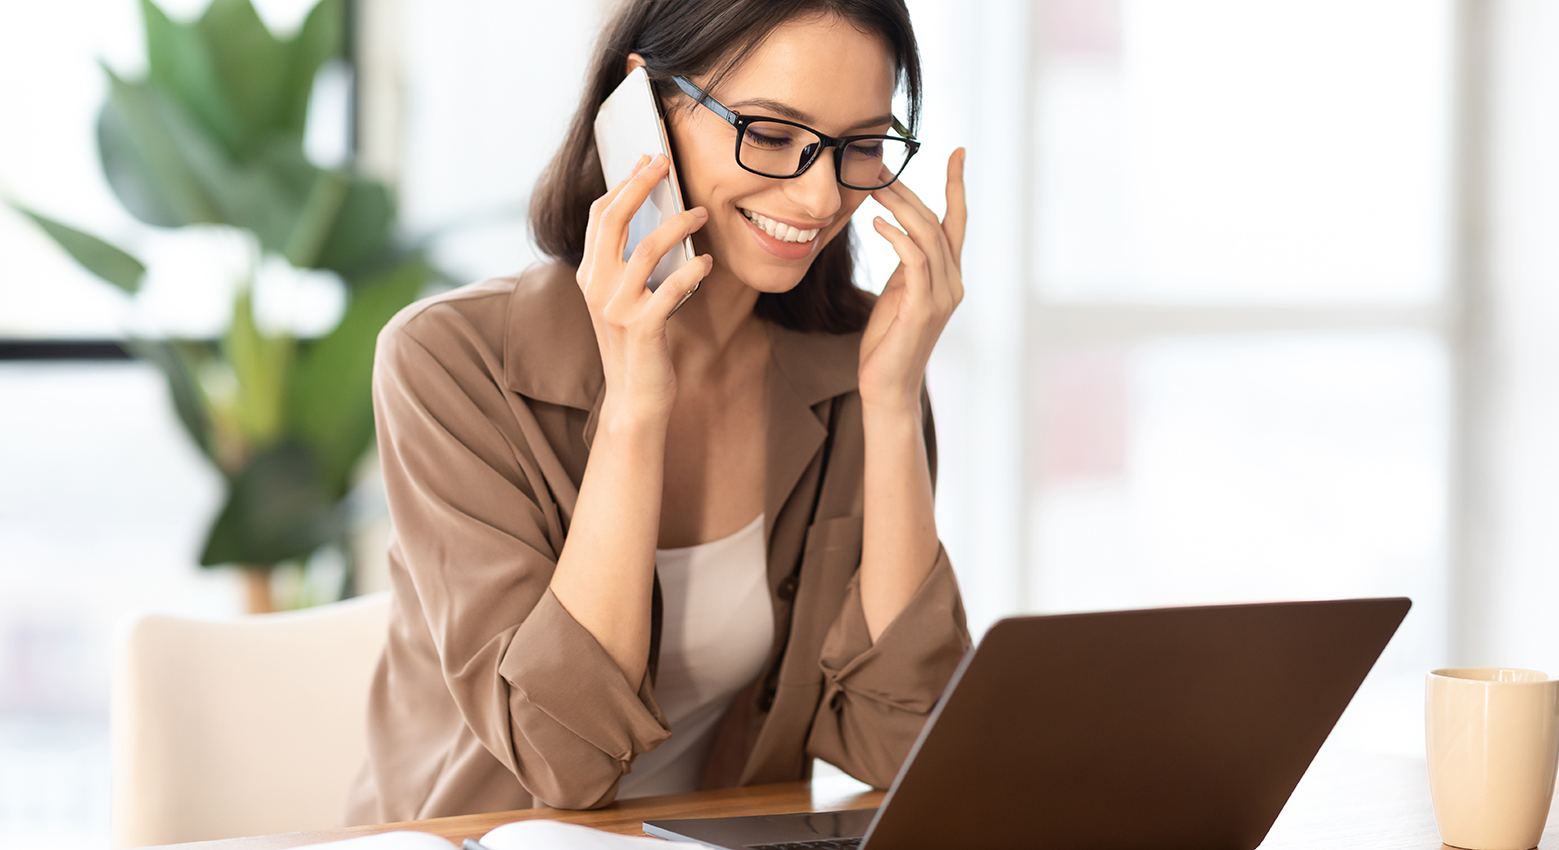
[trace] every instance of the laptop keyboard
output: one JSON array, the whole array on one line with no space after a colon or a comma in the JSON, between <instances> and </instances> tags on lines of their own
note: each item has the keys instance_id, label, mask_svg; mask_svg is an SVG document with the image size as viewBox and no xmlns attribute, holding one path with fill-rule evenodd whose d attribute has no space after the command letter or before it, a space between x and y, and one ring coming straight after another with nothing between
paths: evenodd
<instances>
[{"instance_id":1,"label":"laptop keyboard","mask_svg":"<svg viewBox=\"0 0 1559 850\"><path fill-rule=\"evenodd\" d=\"M855 850L861 843L861 837L838 838L756 845L749 845L747 850Z\"/></svg>"}]
</instances>

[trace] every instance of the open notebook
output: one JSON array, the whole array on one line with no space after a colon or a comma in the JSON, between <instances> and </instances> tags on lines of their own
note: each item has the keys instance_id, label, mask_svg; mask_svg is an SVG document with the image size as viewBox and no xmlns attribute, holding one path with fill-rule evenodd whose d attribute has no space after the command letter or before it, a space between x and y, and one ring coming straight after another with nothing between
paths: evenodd
<instances>
[{"instance_id":1,"label":"open notebook","mask_svg":"<svg viewBox=\"0 0 1559 850\"><path fill-rule=\"evenodd\" d=\"M504 824L486 833L478 840L490 850L665 850L667 843L658 839L620 835L573 824L537 819ZM445 839L428 833L411 831L396 831L309 846L315 850L449 850L456 845Z\"/></svg>"}]
</instances>

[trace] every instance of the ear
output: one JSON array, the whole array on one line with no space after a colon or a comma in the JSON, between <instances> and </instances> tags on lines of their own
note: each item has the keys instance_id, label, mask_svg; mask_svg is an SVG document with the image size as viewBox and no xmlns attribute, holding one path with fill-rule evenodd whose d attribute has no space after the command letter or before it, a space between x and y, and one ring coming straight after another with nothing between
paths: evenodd
<instances>
[{"instance_id":1,"label":"ear","mask_svg":"<svg viewBox=\"0 0 1559 850\"><path fill-rule=\"evenodd\" d=\"M640 54L633 52L628 55L626 62L625 73L630 73L636 68L646 66L646 62Z\"/></svg>"}]
</instances>

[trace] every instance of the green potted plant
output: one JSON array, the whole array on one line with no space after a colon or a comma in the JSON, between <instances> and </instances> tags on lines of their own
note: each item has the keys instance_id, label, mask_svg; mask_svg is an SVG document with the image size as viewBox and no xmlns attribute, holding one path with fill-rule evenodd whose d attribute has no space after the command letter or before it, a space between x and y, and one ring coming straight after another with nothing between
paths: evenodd
<instances>
[{"instance_id":1,"label":"green potted plant","mask_svg":"<svg viewBox=\"0 0 1559 850\"><path fill-rule=\"evenodd\" d=\"M174 21L150 0L142 0L148 63L144 79L125 79L105 67L110 89L97 123L99 156L110 187L130 214L149 225L168 229L220 224L248 232L257 248L254 266L279 257L295 268L337 274L348 292L346 307L335 327L317 338L304 339L257 323L251 285L239 287L226 330L218 340L139 338L127 343L132 354L162 370L183 428L226 481L226 501L210 526L200 559L202 566L235 565L245 570L251 610L270 609L269 573L278 564L301 562L323 547L336 547L347 561L341 596L354 592L345 503L357 466L374 438L370 383L375 336L390 317L441 278L420 251L396 240L394 201L388 187L348 165L335 168L316 166L304 153L304 129L315 78L322 66L343 53L344 0L320 0L294 35L282 39L267 29L248 0L216 0L193 22ZM83 267L131 297L139 290L146 270L141 261L115 245L30 209L21 209Z\"/></svg>"}]
</instances>

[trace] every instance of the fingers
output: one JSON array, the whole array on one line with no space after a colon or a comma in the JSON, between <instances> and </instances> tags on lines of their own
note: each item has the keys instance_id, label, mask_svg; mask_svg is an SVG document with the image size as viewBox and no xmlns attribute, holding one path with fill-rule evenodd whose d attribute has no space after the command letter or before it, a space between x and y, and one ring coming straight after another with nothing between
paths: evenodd
<instances>
[{"instance_id":1,"label":"fingers","mask_svg":"<svg viewBox=\"0 0 1559 850\"><path fill-rule=\"evenodd\" d=\"M940 220L934 211L929 208L902 180L898 180L881 189L874 191L873 196L883 193L901 198L925 221L935 224L939 224ZM882 198L878 197L879 204L883 202Z\"/></svg>"},{"instance_id":2,"label":"fingers","mask_svg":"<svg viewBox=\"0 0 1559 850\"><path fill-rule=\"evenodd\" d=\"M899 224L919 248L925 259L928 270L927 285L936 290L946 288L942 285L957 271L951 259L951 248L948 244L937 219L911 191L899 184L894 184L873 193L874 197L895 216Z\"/></svg>"},{"instance_id":3,"label":"fingers","mask_svg":"<svg viewBox=\"0 0 1559 850\"><path fill-rule=\"evenodd\" d=\"M877 232L890 242L906 272L905 289L905 296L915 299L929 299L931 295L931 273L929 260L925 252L915 240L879 216L873 218L873 225Z\"/></svg>"},{"instance_id":4,"label":"fingers","mask_svg":"<svg viewBox=\"0 0 1559 850\"><path fill-rule=\"evenodd\" d=\"M946 212L941 226L951 249L953 262L957 264L961 263L961 251L963 246L967 219L967 209L965 193L964 170L967 153L965 148L959 147L950 157L948 162L946 192Z\"/></svg>"},{"instance_id":5,"label":"fingers","mask_svg":"<svg viewBox=\"0 0 1559 850\"><path fill-rule=\"evenodd\" d=\"M610 256L621 257L626 243L629 223L657 184L665 177L669 169L669 160L663 155L657 154L654 158L630 175L600 211L594 251L594 261L599 262Z\"/></svg>"},{"instance_id":6,"label":"fingers","mask_svg":"<svg viewBox=\"0 0 1559 850\"><path fill-rule=\"evenodd\" d=\"M624 278L626 284L636 281L641 287L650 276L665 254L705 224L708 219L708 212L702 207L695 207L663 222L637 244L627 265Z\"/></svg>"},{"instance_id":7,"label":"fingers","mask_svg":"<svg viewBox=\"0 0 1559 850\"><path fill-rule=\"evenodd\" d=\"M603 227L621 226L625 231L628 223L659 182L664 179L669 170L669 161L664 155L658 154L652 159L638 167L620 185L603 209L601 217Z\"/></svg>"},{"instance_id":8,"label":"fingers","mask_svg":"<svg viewBox=\"0 0 1559 850\"><path fill-rule=\"evenodd\" d=\"M964 178L964 165L967 153L964 148L957 148L949 158L946 194L947 204L945 217L939 221L933 211L901 180L873 192L873 197L893 213L900 225L915 241L930 260L932 293L937 299L950 298L953 307L962 301L964 291L961 278L961 254L966 231L967 213Z\"/></svg>"},{"instance_id":9,"label":"fingers","mask_svg":"<svg viewBox=\"0 0 1559 850\"><path fill-rule=\"evenodd\" d=\"M588 216L583 255L576 273L576 279L583 290L589 280L595 257L595 246L600 236L600 219L607 206L615 199L634 176L651 160L647 154L639 157L628 176L611 188L603 195L592 202Z\"/></svg>"},{"instance_id":10,"label":"fingers","mask_svg":"<svg viewBox=\"0 0 1559 850\"><path fill-rule=\"evenodd\" d=\"M591 204L587 237L595 226L606 208L621 192L629 183L650 161L649 155L645 154L640 156L626 177Z\"/></svg>"},{"instance_id":11,"label":"fingers","mask_svg":"<svg viewBox=\"0 0 1559 850\"><path fill-rule=\"evenodd\" d=\"M647 316L657 316L661 326L689 292L695 288L712 267L712 259L693 258L666 279L652 293L646 283L664 255L701 227L708 219L707 211L700 206L679 214L664 222L639 242L626 265L621 266L615 275L616 285L610 293L602 293L602 313L610 323L624 326L641 324ZM669 305L660 303L669 299Z\"/></svg>"},{"instance_id":12,"label":"fingers","mask_svg":"<svg viewBox=\"0 0 1559 850\"><path fill-rule=\"evenodd\" d=\"M602 209L620 194L620 193L629 183L651 160L650 154L641 154L631 169L628 175L607 191L596 203L599 203Z\"/></svg>"},{"instance_id":13,"label":"fingers","mask_svg":"<svg viewBox=\"0 0 1559 850\"><path fill-rule=\"evenodd\" d=\"M900 181L873 192L873 197L894 215L901 227L913 237L929 255L936 256L942 254L941 246L945 245L945 236L942 232L939 218L909 188Z\"/></svg>"},{"instance_id":14,"label":"fingers","mask_svg":"<svg viewBox=\"0 0 1559 850\"><path fill-rule=\"evenodd\" d=\"M713 266L712 254L704 254L691 259L675 272L667 277L651 295L645 310L648 314L669 318L687 297L697 290L703 278L709 274Z\"/></svg>"}]
</instances>

